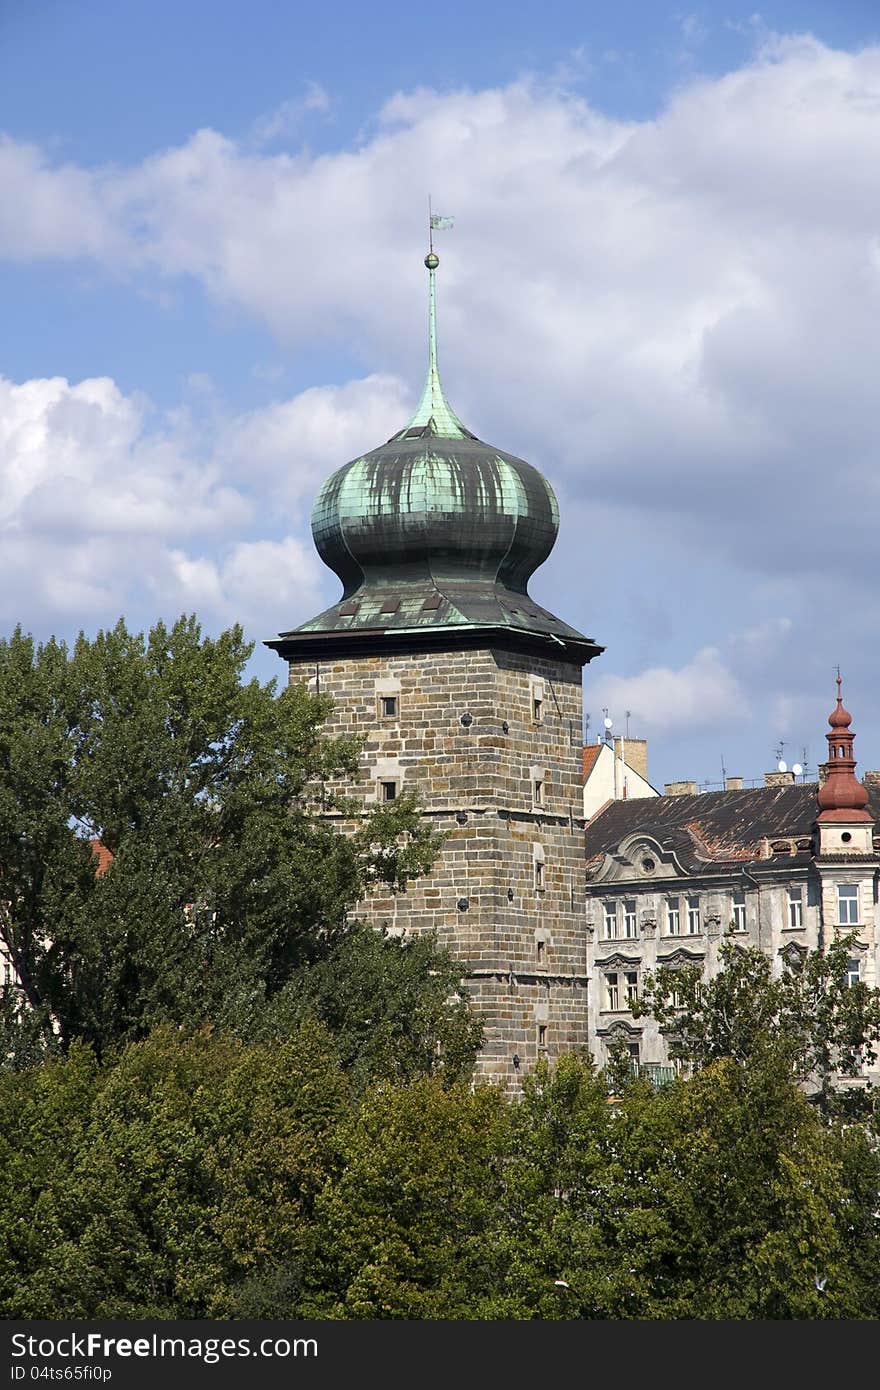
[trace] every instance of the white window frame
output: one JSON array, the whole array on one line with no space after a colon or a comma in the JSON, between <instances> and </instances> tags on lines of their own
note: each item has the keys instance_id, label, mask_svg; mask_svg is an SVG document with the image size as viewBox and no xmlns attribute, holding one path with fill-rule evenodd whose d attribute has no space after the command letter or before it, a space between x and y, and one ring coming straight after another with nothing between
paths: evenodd
<instances>
[{"instance_id":1,"label":"white window frame","mask_svg":"<svg viewBox=\"0 0 880 1390\"><path fill-rule=\"evenodd\" d=\"M624 937L627 939L634 939L638 936L637 913L637 903L632 900L628 901L624 901Z\"/></svg>"},{"instance_id":2,"label":"white window frame","mask_svg":"<svg viewBox=\"0 0 880 1390\"><path fill-rule=\"evenodd\" d=\"M603 901L603 910L604 940L617 940L617 902Z\"/></svg>"},{"instance_id":3,"label":"white window frame","mask_svg":"<svg viewBox=\"0 0 880 1390\"><path fill-rule=\"evenodd\" d=\"M732 919L734 930L738 932L744 932L746 929L746 893L744 891L734 893L732 901Z\"/></svg>"},{"instance_id":4,"label":"white window frame","mask_svg":"<svg viewBox=\"0 0 880 1390\"><path fill-rule=\"evenodd\" d=\"M702 926L700 906L700 900L698 896L692 896L687 898L687 915L688 935L699 935L702 931Z\"/></svg>"},{"instance_id":5,"label":"white window frame","mask_svg":"<svg viewBox=\"0 0 880 1390\"><path fill-rule=\"evenodd\" d=\"M860 959L853 957L848 960L846 975L846 983L847 987L851 987L855 984L859 983L861 979L861 963Z\"/></svg>"},{"instance_id":6,"label":"white window frame","mask_svg":"<svg viewBox=\"0 0 880 1390\"><path fill-rule=\"evenodd\" d=\"M638 975L638 971L626 971L623 973L626 1002L628 1009L638 998L639 984Z\"/></svg>"},{"instance_id":7,"label":"white window frame","mask_svg":"<svg viewBox=\"0 0 880 1390\"><path fill-rule=\"evenodd\" d=\"M605 973L604 979L606 1012L616 1012L620 1010L620 991L619 974L616 972Z\"/></svg>"},{"instance_id":8,"label":"white window frame","mask_svg":"<svg viewBox=\"0 0 880 1390\"><path fill-rule=\"evenodd\" d=\"M788 922L789 928L795 929L803 927L804 923L803 916L803 887L789 887L788 892Z\"/></svg>"},{"instance_id":9,"label":"white window frame","mask_svg":"<svg viewBox=\"0 0 880 1390\"><path fill-rule=\"evenodd\" d=\"M666 931L668 936L677 936L681 935L681 912L680 908L681 900L679 896L672 898L666 898L665 903Z\"/></svg>"},{"instance_id":10,"label":"white window frame","mask_svg":"<svg viewBox=\"0 0 880 1390\"><path fill-rule=\"evenodd\" d=\"M845 926L860 925L860 919L859 884L837 884L837 903L838 925Z\"/></svg>"}]
</instances>

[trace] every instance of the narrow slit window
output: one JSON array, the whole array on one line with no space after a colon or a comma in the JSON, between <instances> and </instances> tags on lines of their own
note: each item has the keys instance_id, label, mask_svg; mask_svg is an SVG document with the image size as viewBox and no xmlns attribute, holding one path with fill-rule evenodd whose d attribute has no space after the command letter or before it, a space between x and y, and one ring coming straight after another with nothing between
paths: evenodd
<instances>
[{"instance_id":1,"label":"narrow slit window","mask_svg":"<svg viewBox=\"0 0 880 1390\"><path fill-rule=\"evenodd\" d=\"M538 1046L542 1048L547 1046L547 1026L542 1024L538 1026Z\"/></svg>"},{"instance_id":2,"label":"narrow slit window","mask_svg":"<svg viewBox=\"0 0 880 1390\"><path fill-rule=\"evenodd\" d=\"M398 716L398 697L395 695L384 695L380 697L380 713L383 718L391 718Z\"/></svg>"}]
</instances>

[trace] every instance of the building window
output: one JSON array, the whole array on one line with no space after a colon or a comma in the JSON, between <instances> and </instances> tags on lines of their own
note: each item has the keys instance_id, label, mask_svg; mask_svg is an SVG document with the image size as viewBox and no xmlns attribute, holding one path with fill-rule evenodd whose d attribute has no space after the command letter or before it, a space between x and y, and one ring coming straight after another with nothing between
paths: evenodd
<instances>
[{"instance_id":1,"label":"building window","mask_svg":"<svg viewBox=\"0 0 880 1390\"><path fill-rule=\"evenodd\" d=\"M638 1068L640 1061L640 1046L638 1042L632 1042L627 1044L627 1051L631 1062L635 1068Z\"/></svg>"},{"instance_id":2,"label":"building window","mask_svg":"<svg viewBox=\"0 0 880 1390\"><path fill-rule=\"evenodd\" d=\"M837 889L838 907L838 921L840 925L854 925L859 923L858 885L848 884L840 884Z\"/></svg>"},{"instance_id":3,"label":"building window","mask_svg":"<svg viewBox=\"0 0 880 1390\"><path fill-rule=\"evenodd\" d=\"M624 980L626 995L626 1001L628 1006L637 1000L638 996L638 974L636 971L624 972Z\"/></svg>"},{"instance_id":4,"label":"building window","mask_svg":"<svg viewBox=\"0 0 880 1390\"><path fill-rule=\"evenodd\" d=\"M606 1004L606 1009L610 1011L617 1011L619 1007L620 996L619 991L619 978L617 973L613 973L605 975Z\"/></svg>"},{"instance_id":5,"label":"building window","mask_svg":"<svg viewBox=\"0 0 880 1390\"><path fill-rule=\"evenodd\" d=\"M680 934L680 901L678 897L666 899L666 923L668 935L676 935Z\"/></svg>"},{"instance_id":6,"label":"building window","mask_svg":"<svg viewBox=\"0 0 880 1390\"><path fill-rule=\"evenodd\" d=\"M539 1024L537 1030L538 1037L537 1038L538 1047L543 1048L547 1046L547 1025Z\"/></svg>"},{"instance_id":7,"label":"building window","mask_svg":"<svg viewBox=\"0 0 880 1390\"><path fill-rule=\"evenodd\" d=\"M860 960L853 958L848 961L845 982L847 987L851 987L859 983L860 979Z\"/></svg>"},{"instance_id":8,"label":"building window","mask_svg":"<svg viewBox=\"0 0 880 1390\"><path fill-rule=\"evenodd\" d=\"M536 942L536 957L539 964L543 963L544 957L545 943L543 939L538 939Z\"/></svg>"},{"instance_id":9,"label":"building window","mask_svg":"<svg viewBox=\"0 0 880 1390\"><path fill-rule=\"evenodd\" d=\"M635 938L637 935L637 928L636 905L635 901L629 901L624 903L624 936L627 938Z\"/></svg>"},{"instance_id":10,"label":"building window","mask_svg":"<svg viewBox=\"0 0 880 1390\"><path fill-rule=\"evenodd\" d=\"M534 779L532 784L533 794L533 801L536 806L544 806L544 782L540 779Z\"/></svg>"},{"instance_id":11,"label":"building window","mask_svg":"<svg viewBox=\"0 0 880 1390\"><path fill-rule=\"evenodd\" d=\"M746 929L746 901L745 892L736 892L733 896L733 900L732 921L734 930L738 932L744 932Z\"/></svg>"},{"instance_id":12,"label":"building window","mask_svg":"<svg viewBox=\"0 0 880 1390\"><path fill-rule=\"evenodd\" d=\"M700 911L699 898L695 897L691 897L687 899L687 912L688 930L689 934L699 934L701 930Z\"/></svg>"},{"instance_id":13,"label":"building window","mask_svg":"<svg viewBox=\"0 0 880 1390\"><path fill-rule=\"evenodd\" d=\"M534 877L534 886L537 891L543 891L544 887L544 862L536 858L533 863Z\"/></svg>"},{"instance_id":14,"label":"building window","mask_svg":"<svg viewBox=\"0 0 880 1390\"><path fill-rule=\"evenodd\" d=\"M379 697L379 711L382 718L392 718L398 716L398 697L395 695L383 695Z\"/></svg>"},{"instance_id":15,"label":"building window","mask_svg":"<svg viewBox=\"0 0 880 1390\"><path fill-rule=\"evenodd\" d=\"M788 923L790 928L799 928L803 926L803 890L799 887L788 889Z\"/></svg>"},{"instance_id":16,"label":"building window","mask_svg":"<svg viewBox=\"0 0 880 1390\"><path fill-rule=\"evenodd\" d=\"M533 677L530 681L530 691L531 713L532 721L537 724L541 723L543 719L544 687L543 682Z\"/></svg>"},{"instance_id":17,"label":"building window","mask_svg":"<svg viewBox=\"0 0 880 1390\"><path fill-rule=\"evenodd\" d=\"M390 802L396 799L398 790L396 781L386 781L384 780L379 782L379 793L381 802Z\"/></svg>"},{"instance_id":18,"label":"building window","mask_svg":"<svg viewBox=\"0 0 880 1390\"><path fill-rule=\"evenodd\" d=\"M604 929L605 939L615 939L617 935L617 912L616 903L612 902L604 902Z\"/></svg>"}]
</instances>

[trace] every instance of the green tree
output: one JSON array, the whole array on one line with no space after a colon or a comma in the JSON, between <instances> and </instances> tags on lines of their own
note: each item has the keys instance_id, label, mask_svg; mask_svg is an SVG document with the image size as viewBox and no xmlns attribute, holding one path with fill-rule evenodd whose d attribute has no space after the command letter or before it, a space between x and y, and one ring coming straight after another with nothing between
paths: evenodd
<instances>
[{"instance_id":1,"label":"green tree","mask_svg":"<svg viewBox=\"0 0 880 1390\"><path fill-rule=\"evenodd\" d=\"M379 882L399 891L433 861L438 837L424 827L411 797L371 811L352 835L340 834L318 811L345 808L329 789L334 778L355 776L359 746L353 739L330 739L321 730L332 703L293 684L277 695L275 682L242 681L251 648L237 626L216 639L203 638L195 618L182 618L169 628L159 622L147 636L129 633L123 622L90 640L81 635L71 651L54 640L39 647L19 630L0 646L0 936L16 967L30 1020L40 1019L46 1048L81 1036L100 1049L118 1040L143 1036L163 1018L188 1023L230 1010L230 1000L268 1000L305 964L323 955L344 931L346 914ZM93 840L113 854L110 870L97 874Z\"/></svg>"},{"instance_id":2,"label":"green tree","mask_svg":"<svg viewBox=\"0 0 880 1390\"><path fill-rule=\"evenodd\" d=\"M854 947L855 933L835 938L826 948L787 958L776 976L769 955L755 947L741 947L728 935L719 948L720 969L711 979L704 979L700 967L662 968L645 979L633 1013L654 1017L668 1037L671 1055L698 1069L724 1057L747 1065L778 1058L793 1078L809 1088L822 1112L830 1116L843 1110L865 1110L866 1090L839 1087L839 1078L855 1078L876 1059L880 1030L880 992L862 982L849 983L848 968Z\"/></svg>"},{"instance_id":3,"label":"green tree","mask_svg":"<svg viewBox=\"0 0 880 1390\"><path fill-rule=\"evenodd\" d=\"M461 1085L444 1088L436 1078L423 1078L404 1085L381 1084L366 1094L359 1109L339 1130L340 1165L322 1193L316 1208L316 1258L303 1306L310 1317L389 1319L454 1319L478 1316L479 1291L493 1278L491 1248L487 1241L495 1223L509 1112L500 1089L484 1085L473 1090Z\"/></svg>"},{"instance_id":4,"label":"green tree","mask_svg":"<svg viewBox=\"0 0 880 1390\"><path fill-rule=\"evenodd\" d=\"M254 1047L206 1030L188 1039L167 1026L99 1066L91 1048L75 1043L67 1056L26 1072L0 1077L0 1315L19 1318L213 1318L272 1315L270 1299L283 1293L287 1315L295 1316L304 1273L314 1261L314 1203L338 1161L335 1133L349 1108L349 1092L331 1039L319 1025L307 1024L286 1042Z\"/></svg>"},{"instance_id":5,"label":"green tree","mask_svg":"<svg viewBox=\"0 0 880 1390\"><path fill-rule=\"evenodd\" d=\"M264 1039L287 1035L309 1016L319 1019L333 1036L341 1063L359 1091L381 1079L404 1081L435 1073L447 1084L469 1079L483 1038L482 1025L469 1008L467 989L461 983L462 965L438 947L432 933L403 938L357 924L335 942L327 955L296 972L272 1000L256 1009L248 1036Z\"/></svg>"},{"instance_id":6,"label":"green tree","mask_svg":"<svg viewBox=\"0 0 880 1390\"><path fill-rule=\"evenodd\" d=\"M529 1077L514 1113L490 1264L501 1273L494 1298L483 1303L493 1317L571 1317L629 1319L875 1318L879 1304L876 1275L878 1178L876 1150L863 1138L848 1137L842 1152L840 1132L827 1128L780 1063L748 1067L727 1058L711 1062L692 1077L657 1091L637 1076L614 1085L588 1061L569 1056Z\"/></svg>"}]
</instances>

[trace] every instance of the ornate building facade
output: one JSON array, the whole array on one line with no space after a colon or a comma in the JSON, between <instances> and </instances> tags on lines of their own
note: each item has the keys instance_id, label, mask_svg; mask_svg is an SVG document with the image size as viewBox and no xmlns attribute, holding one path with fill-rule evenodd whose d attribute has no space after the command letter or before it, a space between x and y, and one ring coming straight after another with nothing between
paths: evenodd
<instances>
[{"instance_id":1,"label":"ornate building facade","mask_svg":"<svg viewBox=\"0 0 880 1390\"><path fill-rule=\"evenodd\" d=\"M591 978L589 1030L592 1050L601 1062L613 1040L624 1041L634 1060L653 1072L669 1067L665 1042L652 1020L633 1017L631 1007L644 973L660 966L699 965L708 976L716 970L721 936L732 927L737 941L763 949L777 962L826 945L838 933L856 932L849 974L872 986L880 985L880 836L880 774L866 773L866 786L856 779L851 720L838 690L837 704L829 719L829 755L821 784L788 782L757 789L665 796L649 800L615 802L596 817L586 830L588 972Z\"/></svg>"},{"instance_id":2,"label":"ornate building facade","mask_svg":"<svg viewBox=\"0 0 880 1390\"><path fill-rule=\"evenodd\" d=\"M324 483L312 513L313 536L321 557L342 581L343 595L328 611L269 643L289 665L290 678L332 695L336 706L327 731L364 736L361 778L343 791L368 805L415 788L429 820L448 836L435 869L403 895L360 903L358 916L406 932L430 930L468 966L468 984L487 1031L481 1070L513 1086L539 1054L555 1055L587 1040L588 994L583 915L582 667L603 649L531 599L527 581L552 550L558 527L558 505L548 481L529 463L481 441L462 424L445 398L437 366L435 311L436 254L425 259L429 280L429 363L424 395L412 420L385 444L346 464Z\"/></svg>"}]
</instances>

